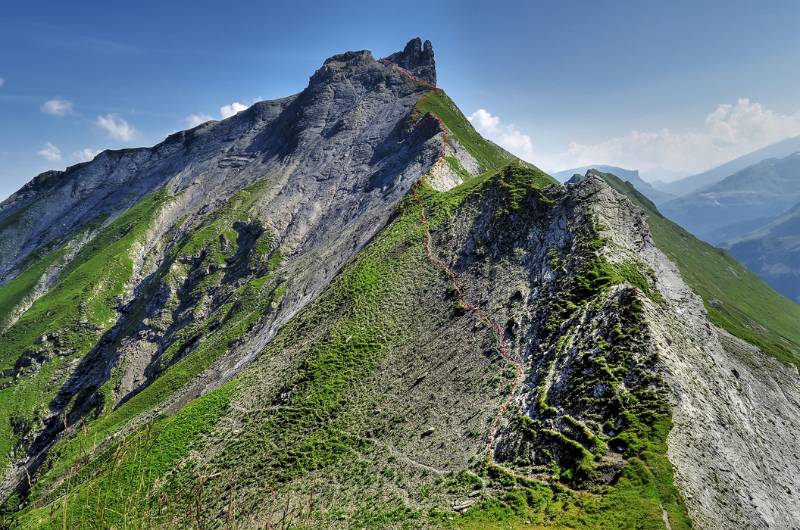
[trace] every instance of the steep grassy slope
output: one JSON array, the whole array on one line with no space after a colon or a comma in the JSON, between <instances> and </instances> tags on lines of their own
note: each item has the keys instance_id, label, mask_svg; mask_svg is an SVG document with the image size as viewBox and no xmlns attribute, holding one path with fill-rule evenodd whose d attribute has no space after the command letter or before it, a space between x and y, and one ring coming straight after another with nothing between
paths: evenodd
<instances>
[{"instance_id":1,"label":"steep grassy slope","mask_svg":"<svg viewBox=\"0 0 800 530\"><path fill-rule=\"evenodd\" d=\"M116 319L115 306L125 291L133 271L132 248L148 229L152 220L167 197L157 194L142 202L99 232L63 269L55 286L39 299L0 335L0 367L3 371L0 383L0 467L4 468L12 458L19 458L27 449L37 428L50 418L48 406L61 384L66 383L69 363L75 363L95 346L103 333L112 327ZM21 294L28 292L47 267L64 256L65 248L60 248L34 262L25 273L3 287L5 315L20 301Z\"/></svg>"},{"instance_id":2,"label":"steep grassy slope","mask_svg":"<svg viewBox=\"0 0 800 530\"><path fill-rule=\"evenodd\" d=\"M650 229L657 245L679 268L684 279L690 287L703 298L711 321L738 337L758 346L782 361L800 366L800 306L772 290L767 284L724 251L699 240L682 228L664 217L652 203L627 183L608 173L601 175L613 188L627 196L647 212Z\"/></svg>"},{"instance_id":3,"label":"steep grassy slope","mask_svg":"<svg viewBox=\"0 0 800 530\"><path fill-rule=\"evenodd\" d=\"M65 246L36 255L24 273L0 288L0 303L2 379L0 388L10 461L23 462L0 487L11 494L0 511L0 528L666 528L689 529L698 504L711 504L709 521L735 504L761 509L752 498L767 493L781 510L786 481L764 489L789 451L750 459L763 448L749 434L791 424L748 394L750 381L713 351L714 333L699 302L647 237L643 215L596 177L568 188L480 137L445 93L429 90L434 77L431 45L411 41L406 59L426 56L421 70L404 73L362 51L329 58L301 96L258 106L225 122L178 134L192 144L207 137L211 159L192 155L179 192L151 194L110 224L99 220ZM796 314L764 316L761 311L784 309L731 259L665 221L648 201L611 175L603 178L646 208L654 238L706 300L714 321L788 359L798 343L789 327ZM443 160L464 183L444 191L433 181ZM683 500L675 484L685 487L686 473L709 478ZM754 361L768 387L794 394ZM682 400L675 390L685 381L701 390ZM720 436L686 438L687 430L704 431L719 426ZM750 476L751 481L727 481L720 468ZM15 323L19 307L34 294L43 294ZM672 460L680 432L678 447L697 459ZM45 293L38 288L49 272L57 275ZM734 462L749 459L762 475ZM719 370L703 373L698 358ZM734 401L738 417L723 412ZM107 184L101 167L93 177ZM757 300L745 289L762 289Z\"/></svg>"},{"instance_id":4,"label":"steep grassy slope","mask_svg":"<svg viewBox=\"0 0 800 530\"><path fill-rule=\"evenodd\" d=\"M96 448L88 435L75 438L71 458L56 466L39 482L26 509L12 519L14 526L48 528L88 526L145 527L206 526L339 527L346 525L369 528L438 526L472 528L574 527L579 528L662 527L665 508L675 529L688 527L684 510L671 482L671 469L664 453L670 418L657 408L643 412L635 408L633 392L621 406L628 411L627 455L613 486L595 478L576 492L554 480L517 478L503 466L486 465L482 457L486 431L514 375L496 352L496 336L459 305L449 279L426 257L418 204L409 198L388 227L346 267L320 299L287 324L248 369L235 380L189 404L176 415L157 418ZM486 174L446 193L422 190L437 240L475 212L474 207L488 196L494 205L488 212L500 226L528 226L523 221L550 213L556 197L540 190L553 182L548 176L522 167L512 167L495 174ZM596 311L607 297L636 296L634 289L615 289L627 276L600 260L592 249L602 242L586 240L586 253L580 253L582 276L567 275L564 280L584 285L579 298L570 292L546 302L550 334L564 325L577 333L583 311ZM611 336L605 371L627 380L633 335ZM578 442L529 422L520 432L556 438L545 443L554 448L584 447ZM574 486L572 464L557 455L551 456L550 470ZM580 351L596 351L595 338L586 337ZM560 402L554 393L542 400L547 410ZM462 516L452 510L453 505L474 503ZM504 465L527 465L515 456ZM601 376L589 363L583 371Z\"/></svg>"},{"instance_id":5,"label":"steep grassy slope","mask_svg":"<svg viewBox=\"0 0 800 530\"><path fill-rule=\"evenodd\" d=\"M396 71L375 61L368 51L332 56L313 78L301 97L257 103L249 112L174 135L154 148L108 152L94 161L48 177L40 177L13 197L2 220L4 257L22 256L6 266L23 272L0 288L2 337L0 386L2 449L0 493L4 499L18 489L7 505L11 510L31 487L42 490L56 487L85 455L86 446L101 451L112 439L126 437L160 409L177 410L204 389L228 378L271 338L277 326L321 291L342 265L375 234L435 154L428 137L399 127L421 94ZM105 194L132 199L160 183L166 191L150 195L132 207L108 208L120 218L100 230L104 209L91 206ZM281 249L292 252L294 270L285 271ZM289 280L297 289L284 304ZM36 244L68 242L55 250ZM35 209L58 216L51 223ZM98 219L86 226L84 217L93 213ZM342 165L340 152L347 152L348 164ZM81 227L77 236L70 232L72 225ZM325 97L331 90L339 95L333 100Z\"/></svg>"},{"instance_id":6,"label":"steep grassy slope","mask_svg":"<svg viewBox=\"0 0 800 530\"><path fill-rule=\"evenodd\" d=\"M670 419L663 382L656 373L641 304L661 304L646 268L636 261L611 263L601 256L605 243L580 197L571 197L548 176L481 138L449 98L440 91L420 100L418 112L435 114L485 172L474 176L462 170L465 183L445 193L422 185L420 203L407 196L388 224L319 297L285 325L238 377L198 398L175 401L178 392L272 317L286 290L282 255L258 205L271 193L266 179L243 189L220 207L180 219L160 240L140 274L147 274L135 297L122 303L118 282L98 281L115 288L116 298L104 299L105 319L90 348L74 353L77 377L90 382L92 411L75 409L86 398L62 383L58 400L47 394L35 407L56 411L49 437L57 441L27 487L7 501L0 523L18 528L267 526L272 527L491 527L662 528L665 516L676 530L690 526L665 453ZM426 256L426 226L420 223L420 204L426 210L435 250L463 275L466 293L489 313L499 315L526 365L525 399L535 404L530 410L513 406L499 423L502 443L487 450L486 441L500 406L514 389L515 370L499 355L495 327L487 327L463 303L456 283ZM130 232L100 234L80 252L124 273L149 216L134 224L124 216L117 221ZM38 276L62 255L55 252L7 286L10 308L31 292ZM124 215L156 214L159 203L176 199L159 193ZM535 296L523 303L509 280L522 281ZM56 287L35 303L44 303L59 291ZM74 288L69 267L60 277ZM35 441L27 440L19 446L22 453Z\"/></svg>"},{"instance_id":7,"label":"steep grassy slope","mask_svg":"<svg viewBox=\"0 0 800 530\"><path fill-rule=\"evenodd\" d=\"M96 378L99 401L89 422L54 446L50 454L47 469L35 486L43 488L74 467L85 454L87 446L103 446L105 441L157 406L163 403L237 343L272 311L283 295L284 287L274 273L281 261L281 254L272 248L271 234L258 226L251 216L252 205L261 195L265 182L260 182L241 191L187 236L175 242L141 294L124 311L126 318L114 336L110 336L88 358L77 361L86 351L75 351L74 363L80 362L77 372L84 383ZM163 336L159 355L140 376L148 380L146 385L132 386L125 382L125 376L131 369L119 352L125 348L119 338L127 332L135 335L142 330ZM64 400L63 429L80 416L68 407L72 397L65 393L69 385L63 385L58 400L52 402L53 391L46 392L39 389L31 393L30 403L35 410L54 409ZM85 252L98 253L106 265L119 273L118 261L130 259L131 248L127 247L95 247L91 244L85 247ZM31 384L24 376L8 389L14 399ZM57 287L36 303L44 303L60 292ZM60 285L70 285L74 278L67 274ZM107 308L115 314L121 309L115 305ZM142 206L144 210L153 200L147 199ZM119 219L126 227L127 215ZM107 376L106 366L115 367ZM95 241L104 243L102 233ZM163 305L152 305L160 298ZM141 220L142 228L149 224ZM60 322L51 320L51 326Z\"/></svg>"},{"instance_id":8,"label":"steep grassy slope","mask_svg":"<svg viewBox=\"0 0 800 530\"><path fill-rule=\"evenodd\" d=\"M443 92L443 91L439 91L422 98L416 109L421 113L430 113L440 118L447 127L449 131L464 148L474 157L484 170L489 171L497 169L510 162L519 160L509 153L483 138L472 126L454 102Z\"/></svg>"}]
</instances>

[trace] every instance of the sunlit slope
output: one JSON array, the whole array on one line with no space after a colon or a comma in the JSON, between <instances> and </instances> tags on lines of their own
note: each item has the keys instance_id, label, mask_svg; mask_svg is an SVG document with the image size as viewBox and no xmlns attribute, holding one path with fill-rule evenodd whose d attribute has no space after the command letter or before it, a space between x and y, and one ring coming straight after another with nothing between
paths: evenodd
<instances>
[{"instance_id":1,"label":"sunlit slope","mask_svg":"<svg viewBox=\"0 0 800 530\"><path fill-rule=\"evenodd\" d=\"M661 215L655 205L626 182L609 173L601 175L613 188L627 196L647 213L649 226L656 244L678 267L686 283L703 298L711 321L731 333L759 347L782 361L800 365L800 306L779 294L723 250L701 241L673 222Z\"/></svg>"}]
</instances>

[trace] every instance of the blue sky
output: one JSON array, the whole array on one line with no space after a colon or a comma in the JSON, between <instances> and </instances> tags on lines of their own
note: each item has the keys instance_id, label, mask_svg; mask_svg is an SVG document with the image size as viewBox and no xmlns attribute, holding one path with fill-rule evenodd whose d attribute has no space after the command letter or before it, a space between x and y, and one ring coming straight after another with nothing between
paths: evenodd
<instances>
[{"instance_id":1,"label":"blue sky","mask_svg":"<svg viewBox=\"0 0 800 530\"><path fill-rule=\"evenodd\" d=\"M419 2L228 2L16 2L3 5L0 34L0 197L4 197L41 171L64 168L105 148L151 145L191 123L191 116L220 118L221 110L299 92L327 56L350 49L371 49L379 57L398 50L414 35L433 40L440 83L484 134L550 171L592 163L610 163L641 169L645 177L667 179L696 172L800 131L800 2L682 1L660 2L639 1Z\"/></svg>"}]
</instances>

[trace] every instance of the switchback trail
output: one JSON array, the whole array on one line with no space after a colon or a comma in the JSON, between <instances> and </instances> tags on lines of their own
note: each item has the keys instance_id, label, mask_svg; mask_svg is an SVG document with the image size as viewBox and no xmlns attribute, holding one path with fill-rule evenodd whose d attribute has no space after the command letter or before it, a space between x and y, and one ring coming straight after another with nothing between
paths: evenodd
<instances>
[{"instance_id":1,"label":"switchback trail","mask_svg":"<svg viewBox=\"0 0 800 530\"><path fill-rule=\"evenodd\" d=\"M447 127L441 118L429 112L422 115L419 106L425 99L444 92L440 88L413 75L403 68L384 58L380 61L392 67L411 80L431 90L421 98L410 118L413 127L417 127L427 119L433 119L437 121L442 131L440 152L435 164L411 187L411 195L418 205L420 223L424 228L425 252L430 260L449 277L463 307L477 317L479 321L491 329L498 339L498 352L516 371L515 377L509 393L495 415L487 438L486 449L486 459L488 464L496 467L516 477L531 481L555 483L581 494L586 493L554 480L546 475L528 475L498 463L494 458L496 436L501 421L515 397L525 378L524 366L522 358L510 352L503 328L489 317L483 309L467 301L462 283L457 274L435 255L432 246L432 242L424 200L419 189L444 160L447 142Z\"/></svg>"}]
</instances>

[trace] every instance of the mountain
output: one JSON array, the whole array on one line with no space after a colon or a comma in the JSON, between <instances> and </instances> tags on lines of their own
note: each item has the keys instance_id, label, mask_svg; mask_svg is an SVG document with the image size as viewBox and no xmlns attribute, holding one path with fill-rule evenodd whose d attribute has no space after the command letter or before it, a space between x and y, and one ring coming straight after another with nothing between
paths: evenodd
<instances>
[{"instance_id":1,"label":"mountain","mask_svg":"<svg viewBox=\"0 0 800 530\"><path fill-rule=\"evenodd\" d=\"M663 213L701 238L715 244L740 237L784 212L800 201L800 152L780 159L767 159L744 169L703 190L680 197L661 206Z\"/></svg>"},{"instance_id":2,"label":"mountain","mask_svg":"<svg viewBox=\"0 0 800 530\"><path fill-rule=\"evenodd\" d=\"M367 51L341 53L325 61L302 92L175 135L152 148L105 152L91 162L37 177L0 206L0 457L2 465L0 528L153 528L218 527L301 528L791 528L800 517L797 432L800 427L798 306L777 295L729 256L698 241L664 219L633 186L596 172L565 186L480 137L446 93L437 86L433 47L414 38L402 51L378 61Z\"/></svg>"},{"instance_id":3,"label":"mountain","mask_svg":"<svg viewBox=\"0 0 800 530\"><path fill-rule=\"evenodd\" d=\"M750 269L755 272L777 291L800 303L800 203L773 221L749 234L727 245L729 252Z\"/></svg>"},{"instance_id":4,"label":"mountain","mask_svg":"<svg viewBox=\"0 0 800 530\"><path fill-rule=\"evenodd\" d=\"M601 172L613 174L624 180L632 183L635 188L656 204L660 204L675 198L677 195L658 190L649 183L640 178L638 170L630 170L608 165L590 165L572 169L560 171L553 174L553 177L562 182L566 182L576 174L584 174L588 171L593 169Z\"/></svg>"},{"instance_id":5,"label":"mountain","mask_svg":"<svg viewBox=\"0 0 800 530\"><path fill-rule=\"evenodd\" d=\"M795 325L800 317L800 307L772 290L767 284L724 251L700 240L675 223L663 216L655 205L636 189L613 174L593 172L614 189L627 197L647 215L648 226L656 244L678 268L687 284L702 297L711 321L718 326L787 362L797 363L796 356L797 346L800 342L800 329Z\"/></svg>"},{"instance_id":6,"label":"mountain","mask_svg":"<svg viewBox=\"0 0 800 530\"><path fill-rule=\"evenodd\" d=\"M800 151L800 135L774 143L704 172L671 182L661 183L656 187L661 190L676 195L684 195L696 192L720 182L727 177L748 167L770 158L782 158Z\"/></svg>"}]
</instances>

